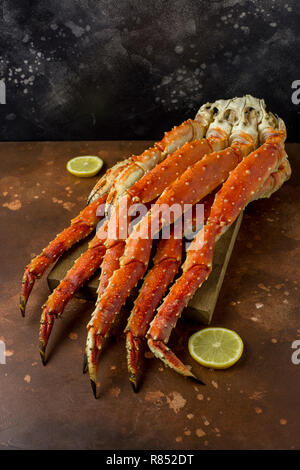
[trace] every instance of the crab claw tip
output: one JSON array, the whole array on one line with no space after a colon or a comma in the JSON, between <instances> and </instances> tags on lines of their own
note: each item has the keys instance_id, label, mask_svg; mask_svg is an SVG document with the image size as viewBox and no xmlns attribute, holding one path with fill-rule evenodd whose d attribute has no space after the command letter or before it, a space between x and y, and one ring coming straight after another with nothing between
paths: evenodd
<instances>
[{"instance_id":1,"label":"crab claw tip","mask_svg":"<svg viewBox=\"0 0 300 470\"><path fill-rule=\"evenodd\" d=\"M205 386L206 384L198 378L196 376L192 375L188 377L190 379L196 382L201 385Z\"/></svg>"},{"instance_id":2,"label":"crab claw tip","mask_svg":"<svg viewBox=\"0 0 300 470\"><path fill-rule=\"evenodd\" d=\"M95 380L90 379L92 389L95 400L96 399L98 398L97 395L97 387L96 382L93 381Z\"/></svg>"},{"instance_id":3,"label":"crab claw tip","mask_svg":"<svg viewBox=\"0 0 300 470\"><path fill-rule=\"evenodd\" d=\"M25 316L25 308L26 304L24 299L21 298L19 306L20 308L21 314L24 319Z\"/></svg>"},{"instance_id":4,"label":"crab claw tip","mask_svg":"<svg viewBox=\"0 0 300 470\"><path fill-rule=\"evenodd\" d=\"M40 344L39 351L40 351L40 355L42 363L45 367L46 364L45 353L45 348L44 344Z\"/></svg>"},{"instance_id":5,"label":"crab claw tip","mask_svg":"<svg viewBox=\"0 0 300 470\"><path fill-rule=\"evenodd\" d=\"M129 379L133 390L135 394L136 393L138 392L138 387L137 382L135 377L133 378L131 378Z\"/></svg>"}]
</instances>

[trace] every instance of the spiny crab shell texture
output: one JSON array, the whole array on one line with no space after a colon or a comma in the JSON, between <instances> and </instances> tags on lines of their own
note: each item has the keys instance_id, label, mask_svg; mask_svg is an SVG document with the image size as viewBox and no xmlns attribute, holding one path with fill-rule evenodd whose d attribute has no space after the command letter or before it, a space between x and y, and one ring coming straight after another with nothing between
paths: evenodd
<instances>
[{"instance_id":1,"label":"spiny crab shell texture","mask_svg":"<svg viewBox=\"0 0 300 470\"><path fill-rule=\"evenodd\" d=\"M243 97L207 103L201 106L194 119L189 119L165 134L161 140L138 156L134 155L116 164L97 183L89 196L87 207L27 266L23 278L20 305L23 316L28 298L35 282L53 262L75 243L89 235L102 222L86 251L77 259L65 278L49 297L42 309L39 342L42 361L46 363L46 347L56 318L61 316L69 300L97 269L101 267L97 302L88 327L84 371L89 371L93 392L97 396L97 373L103 345L122 306L138 282L142 284L125 328L129 379L136 392L141 374L141 357L146 343L156 357L180 374L200 381L167 346L170 335L186 304L211 273L215 242L252 200L272 195L290 176L291 171L284 146L286 131L283 120L267 111L263 100L247 95ZM162 216L161 207L171 208L174 203L181 207L180 215L185 215L186 207L204 204L204 225L196 234L187 252L183 252L184 231L177 231L178 215L171 209L169 217ZM128 229L130 222L130 211L135 203L146 204L145 214L125 238L110 230L116 226ZM169 237L155 242L156 252L151 265L150 259L154 241L170 224ZM190 229L198 225L199 221L194 212L189 221Z\"/></svg>"}]
</instances>

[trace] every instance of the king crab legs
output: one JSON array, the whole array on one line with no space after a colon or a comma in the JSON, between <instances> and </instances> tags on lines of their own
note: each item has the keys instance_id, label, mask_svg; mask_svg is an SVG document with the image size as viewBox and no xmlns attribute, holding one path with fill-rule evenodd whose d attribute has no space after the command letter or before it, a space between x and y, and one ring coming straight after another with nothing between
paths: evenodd
<instances>
[{"instance_id":1,"label":"king crab legs","mask_svg":"<svg viewBox=\"0 0 300 470\"><path fill-rule=\"evenodd\" d=\"M183 212L185 204L194 204L202 199L227 179L230 173L246 155L250 153L257 146L257 121L261 116L262 103L252 97L248 96L244 98L239 98L231 101L235 106L235 112L231 113L234 120L233 126L226 122L230 127L230 139L231 145L227 149L207 154L201 159L192 165L177 178L161 195L154 206L135 228L126 241L126 248L120 262L120 268L114 272L110 279L105 291L98 301L91 320L88 325L88 332L86 352L89 373L94 394L96 394L96 382L98 363L104 342L116 317L131 291L138 281L144 276L149 260L152 244L153 233L150 234L150 228L157 225L157 233L164 227L165 221L161 214L161 206L166 205L170 207L177 203ZM168 220L168 224L174 222L174 216ZM193 374L189 372L189 376L195 378Z\"/></svg>"},{"instance_id":2,"label":"king crab legs","mask_svg":"<svg viewBox=\"0 0 300 470\"><path fill-rule=\"evenodd\" d=\"M205 128L208 128L205 138L194 140L185 144L176 151L168 156L162 163L158 165L143 178L130 188L113 208L113 214L108 223L108 234L113 233L113 237L108 235L105 244L107 249L101 267L101 273L99 283L98 300L104 292L112 275L119 267L119 260L124 253L126 236L124 238L124 233L128 234L129 218L127 214L133 204L146 204L156 199L161 195L168 186L172 183L187 169L206 155L215 151L223 149L228 146L228 142L231 126L229 119L232 112L235 108L231 100L219 100L212 105L208 104L201 107L196 116L196 120L200 118L201 122L205 122ZM213 107L218 110L212 122L211 123ZM122 237L117 237L120 232ZM207 121L211 122L208 127ZM109 197L107 203L111 200Z\"/></svg>"},{"instance_id":3,"label":"king crab legs","mask_svg":"<svg viewBox=\"0 0 300 470\"><path fill-rule=\"evenodd\" d=\"M170 367L185 376L199 380L175 355L167 346L170 335L183 309L195 291L207 278L210 273L215 242L250 201L263 197L268 197L290 177L290 167L284 150L285 130L283 121L266 112L264 102L248 95L232 100L221 100L201 107L194 120L189 120L165 134L162 140L138 156L134 156L116 165L103 176L89 196L89 204L56 239L51 242L46 249L27 266L24 276L20 303L22 314L35 280L43 274L47 267L76 242L90 234L105 214L106 218L89 244L88 250L78 259L43 307L40 332L40 351L42 359L45 364L45 350L55 319L61 315L67 303L82 284L102 265L96 307L88 326L86 353L86 363L95 397L97 393L96 382L98 365L103 345L120 310L134 287L147 271L153 239L171 224L171 239L159 241L153 267L148 271L125 330L129 376L132 384L136 390L140 373L141 344L146 340L151 351ZM156 309L180 267L181 259L182 237L177 238L172 235L178 219L185 211L185 206L208 201L205 226L196 236L189 249L180 275L155 314ZM127 236L132 206L137 203L148 204L152 202L151 208ZM114 223L121 233L124 228L126 237L111 235ZM161 209L165 205L172 210L167 218ZM173 205L180 207L180 214L172 209ZM105 203L105 213L98 213Z\"/></svg>"},{"instance_id":4,"label":"king crab legs","mask_svg":"<svg viewBox=\"0 0 300 470\"><path fill-rule=\"evenodd\" d=\"M289 178L291 171L284 147L284 142L286 135L285 127L282 120L273 118L273 116L264 114L263 121L259 126L260 138L262 145L243 160L231 173L229 177L217 194L207 222L201 232L197 234L189 249L186 260L182 267L183 273L173 286L159 309L147 333L148 345L151 351L166 364L177 372L183 375L190 375L190 371L166 345L169 339L172 330L176 325L178 319L189 300L210 274L215 243L218 238L235 220L249 202L262 197L268 197L274 192Z\"/></svg>"},{"instance_id":5,"label":"king crab legs","mask_svg":"<svg viewBox=\"0 0 300 470\"><path fill-rule=\"evenodd\" d=\"M71 221L71 225L62 232L56 236L42 252L28 264L23 275L22 286L20 298L20 309L23 317L25 314L25 310L28 299L36 279L40 278L49 266L55 262L61 255L77 242L86 237L94 230L99 220L97 216L97 209L107 201L111 204L113 201L117 201L120 196L133 184L148 171L152 169L157 163L165 159L167 155L174 151L185 143L203 136L212 117L211 105L207 104L207 110L203 108L203 112L198 114L194 120L190 119L166 133L160 142L155 143L153 147L144 151L141 155L132 157L118 163L113 167L107 171L105 175L100 179L91 192L88 199L88 205L76 218Z\"/></svg>"},{"instance_id":6,"label":"king crab legs","mask_svg":"<svg viewBox=\"0 0 300 470\"><path fill-rule=\"evenodd\" d=\"M113 168L109 169L106 173L98 182L91 193L89 205L81 211L79 215L71 221L71 225L65 229L52 240L44 250L28 264L23 275L22 286L20 298L20 309L23 317L25 314L25 310L28 299L36 279L40 278L49 266L55 262L61 255L77 242L86 237L93 231L99 221L97 214L97 209L106 202L107 196L115 180L129 163L129 159L116 164Z\"/></svg>"},{"instance_id":7,"label":"king crab legs","mask_svg":"<svg viewBox=\"0 0 300 470\"><path fill-rule=\"evenodd\" d=\"M135 184L141 179L147 178L148 183L157 173L156 168L164 164L170 179L175 174L169 159L177 161L180 157L177 148L187 147L185 159L186 163L195 158L195 154L189 146L189 142L194 140L199 141L205 133L213 117L214 110L213 106L218 105L222 110L229 102L221 100L216 103L202 106L196 116L195 120L189 120L165 134L164 138L153 147L147 150L140 155L131 157L121 173L116 178L107 196L107 203L118 205L122 195L132 186L137 190L146 193L142 202L147 202L154 198L158 191L157 186L152 189L150 185L146 192ZM42 310L40 333L40 352L42 361L45 365L45 350L54 324L55 318L61 315L66 305L76 292L100 266L105 252L104 244L108 231L108 220L106 220L98 231L96 236L89 244L88 250L77 260L64 279L48 299ZM223 145L224 135L219 136L211 136L212 145ZM97 184L88 201L94 204L95 195L99 189ZM112 248L113 256L107 271L115 267L113 260L116 253L116 248ZM99 289L104 288L101 283Z\"/></svg>"},{"instance_id":8,"label":"king crab legs","mask_svg":"<svg viewBox=\"0 0 300 470\"><path fill-rule=\"evenodd\" d=\"M141 355L142 355L145 337L156 310L166 292L167 288L173 281L180 267L183 247L183 237L187 235L184 231L184 227L181 223L181 237L175 223L172 227L169 238L159 240L153 262L153 266L146 275L125 329L126 337L127 363L128 367L129 379L132 385L134 391L138 391L138 384L141 373ZM200 203L204 206L203 217L204 221L198 220L197 213L195 210L191 213L191 220L185 221L185 226L188 230L197 228L198 224L207 220L214 198L214 194L210 194ZM193 205L193 209L197 208Z\"/></svg>"}]
</instances>

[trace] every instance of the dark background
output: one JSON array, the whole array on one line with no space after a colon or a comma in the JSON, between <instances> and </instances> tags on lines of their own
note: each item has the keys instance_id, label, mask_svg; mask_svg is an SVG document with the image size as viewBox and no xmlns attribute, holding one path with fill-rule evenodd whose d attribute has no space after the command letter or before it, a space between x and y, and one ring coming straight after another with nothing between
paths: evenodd
<instances>
[{"instance_id":1,"label":"dark background","mask_svg":"<svg viewBox=\"0 0 300 470\"><path fill-rule=\"evenodd\" d=\"M299 141L299 106L292 103L292 82L300 78L299 62L300 50L300 13L299 0L254 1L236 0L210 1L188 0L117 0L82 1L68 0L4 0L1 34L0 78L4 78L6 85L7 105L0 105L0 140L149 139L160 137L163 131L189 117L193 117L199 106L204 102L249 93L265 98L269 108L284 118L288 127L288 140Z\"/></svg>"}]
</instances>

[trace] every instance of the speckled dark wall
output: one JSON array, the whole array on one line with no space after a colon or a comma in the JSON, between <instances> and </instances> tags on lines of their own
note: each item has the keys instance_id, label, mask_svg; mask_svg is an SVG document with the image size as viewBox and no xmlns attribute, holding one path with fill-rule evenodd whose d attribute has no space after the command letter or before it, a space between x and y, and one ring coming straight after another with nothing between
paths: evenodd
<instances>
[{"instance_id":1,"label":"speckled dark wall","mask_svg":"<svg viewBox=\"0 0 300 470\"><path fill-rule=\"evenodd\" d=\"M159 137L162 131L194 114L202 102L243 94L247 92L264 98L271 109L281 115L287 122L290 140L299 141L299 104L292 102L292 83L300 78L299 60L300 52L300 0L266 0L258 1L234 0L212 1L188 0L96 0L4 0L1 38L0 77L6 82L6 104L0 104L1 121L0 140L63 139L137 139Z\"/></svg>"}]
</instances>

